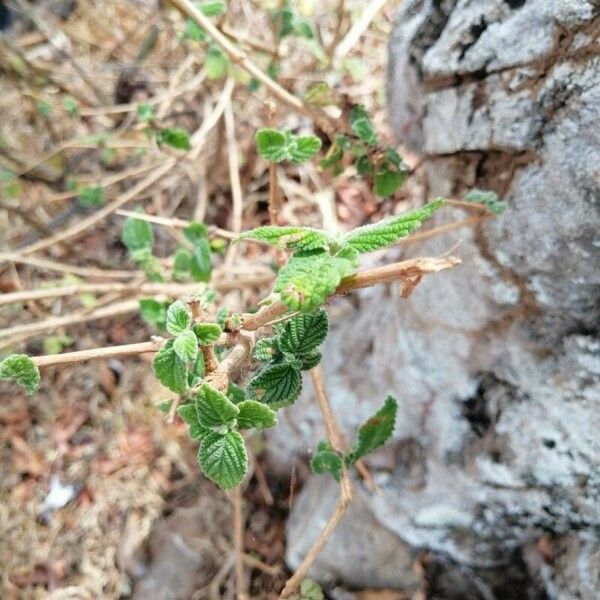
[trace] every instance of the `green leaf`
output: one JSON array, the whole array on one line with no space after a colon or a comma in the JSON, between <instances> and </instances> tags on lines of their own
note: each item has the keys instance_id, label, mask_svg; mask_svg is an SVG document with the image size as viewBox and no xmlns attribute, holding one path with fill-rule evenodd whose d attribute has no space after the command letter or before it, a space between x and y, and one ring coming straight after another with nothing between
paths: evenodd
<instances>
[{"instance_id":1,"label":"green leaf","mask_svg":"<svg viewBox=\"0 0 600 600\"><path fill-rule=\"evenodd\" d=\"M218 46L211 44L208 49L206 55L204 66L208 79L217 80L227 75L229 67L229 58L222 52Z\"/></svg>"},{"instance_id":2,"label":"green leaf","mask_svg":"<svg viewBox=\"0 0 600 600\"><path fill-rule=\"evenodd\" d=\"M86 186L78 192L78 200L80 205L84 207L90 207L102 205L104 202L104 191L102 187L98 185L92 186Z\"/></svg>"},{"instance_id":3,"label":"green leaf","mask_svg":"<svg viewBox=\"0 0 600 600\"><path fill-rule=\"evenodd\" d=\"M166 329L167 304L156 300L152 298L147 298L139 300L140 311L141 317L148 323L162 329Z\"/></svg>"},{"instance_id":4,"label":"green leaf","mask_svg":"<svg viewBox=\"0 0 600 600\"><path fill-rule=\"evenodd\" d=\"M309 87L303 97L304 101L308 104L315 106L321 106L321 107L333 105L336 103L333 89L325 82L317 82Z\"/></svg>"},{"instance_id":5,"label":"green leaf","mask_svg":"<svg viewBox=\"0 0 600 600\"><path fill-rule=\"evenodd\" d=\"M184 248L178 248L175 254L174 258L173 275L174 279L179 280L186 279L191 270L192 260L192 254Z\"/></svg>"},{"instance_id":6,"label":"green leaf","mask_svg":"<svg viewBox=\"0 0 600 600\"><path fill-rule=\"evenodd\" d=\"M247 471L248 465L248 460L243 438L237 431L231 431L224 435L214 432L208 433L202 441L198 456L200 466L206 476L213 481L223 489L230 489L241 483Z\"/></svg>"},{"instance_id":7,"label":"green leaf","mask_svg":"<svg viewBox=\"0 0 600 600\"><path fill-rule=\"evenodd\" d=\"M331 245L335 244L335 240L325 231L306 227L297 227L289 226L285 227L269 226L264 226L250 230L239 235L237 239L250 239L268 244L283 249L288 249L298 251L307 251L319 249L326 249Z\"/></svg>"},{"instance_id":8,"label":"green leaf","mask_svg":"<svg viewBox=\"0 0 600 600\"><path fill-rule=\"evenodd\" d=\"M350 114L350 126L353 132L362 140L368 144L373 145L378 144L378 139L370 119L369 115L364 106L358 106L352 107Z\"/></svg>"},{"instance_id":9,"label":"green leaf","mask_svg":"<svg viewBox=\"0 0 600 600\"><path fill-rule=\"evenodd\" d=\"M227 393L228 398L236 405L244 401L245 399L245 393L243 389L234 383L229 382Z\"/></svg>"},{"instance_id":10,"label":"green leaf","mask_svg":"<svg viewBox=\"0 0 600 600\"><path fill-rule=\"evenodd\" d=\"M191 316L189 306L180 300L177 300L168 307L166 321L166 328L171 335L177 336L185 330L190 328L191 322Z\"/></svg>"},{"instance_id":11,"label":"green leaf","mask_svg":"<svg viewBox=\"0 0 600 600\"><path fill-rule=\"evenodd\" d=\"M476 189L474 189L464 197L464 201L480 204L484 206L489 210L495 214L501 214L506 208L506 202L499 200L498 195L492 191L487 191Z\"/></svg>"},{"instance_id":12,"label":"green leaf","mask_svg":"<svg viewBox=\"0 0 600 600\"><path fill-rule=\"evenodd\" d=\"M266 405L261 402L250 400L246 400L236 405L239 409L239 414L237 418L238 427L240 430L253 428L260 429L264 429L272 427L278 423L275 412Z\"/></svg>"},{"instance_id":13,"label":"green leaf","mask_svg":"<svg viewBox=\"0 0 600 600\"><path fill-rule=\"evenodd\" d=\"M199 6L200 11L206 16L210 17L215 16L219 16L223 14L227 11L227 3L223 0L208 0L201 3Z\"/></svg>"},{"instance_id":14,"label":"green leaf","mask_svg":"<svg viewBox=\"0 0 600 600\"><path fill-rule=\"evenodd\" d=\"M347 465L351 465L361 458L379 448L392 436L398 407L397 402L392 396L388 396L385 401L383 407L363 424L359 429L358 436L358 440L354 447L345 455L345 461Z\"/></svg>"},{"instance_id":15,"label":"green leaf","mask_svg":"<svg viewBox=\"0 0 600 600\"><path fill-rule=\"evenodd\" d=\"M140 103L137 107L137 115L140 121L144 122L148 122L152 120L155 116L155 110L153 106L147 103Z\"/></svg>"},{"instance_id":16,"label":"green leaf","mask_svg":"<svg viewBox=\"0 0 600 600\"><path fill-rule=\"evenodd\" d=\"M251 380L247 388L249 395L253 398L275 409L292 404L300 394L302 385L300 371L288 363L280 363L282 364L269 365Z\"/></svg>"},{"instance_id":17,"label":"green leaf","mask_svg":"<svg viewBox=\"0 0 600 600\"><path fill-rule=\"evenodd\" d=\"M393 195L403 184L406 178L406 172L402 171L392 171L386 166L378 169L378 170L374 177L374 193L381 197L388 197Z\"/></svg>"},{"instance_id":18,"label":"green leaf","mask_svg":"<svg viewBox=\"0 0 600 600\"><path fill-rule=\"evenodd\" d=\"M362 253L377 250L393 244L405 237L421 225L423 221L431 217L435 211L445 204L444 199L437 199L416 210L383 220L377 223L355 229L344 235L343 242Z\"/></svg>"},{"instance_id":19,"label":"green leaf","mask_svg":"<svg viewBox=\"0 0 600 600\"><path fill-rule=\"evenodd\" d=\"M213 388L205 382L200 388L196 398L196 408L200 424L206 428L220 428L223 426L230 429L239 412L238 407L228 399L226 395Z\"/></svg>"},{"instance_id":20,"label":"green leaf","mask_svg":"<svg viewBox=\"0 0 600 600\"><path fill-rule=\"evenodd\" d=\"M315 453L310 462L310 467L313 473L318 474L330 473L337 481L340 481L341 474L343 466L343 461L339 454L332 449L328 442L322 440L318 445Z\"/></svg>"},{"instance_id":21,"label":"green leaf","mask_svg":"<svg viewBox=\"0 0 600 600\"><path fill-rule=\"evenodd\" d=\"M259 129L255 136L258 151L261 157L272 162L280 162L287 160L297 164L305 162L314 156L321 147L322 143L318 137L310 135L306 136L298 136L289 132L283 132L273 129Z\"/></svg>"},{"instance_id":22,"label":"green leaf","mask_svg":"<svg viewBox=\"0 0 600 600\"><path fill-rule=\"evenodd\" d=\"M193 361L195 358L198 351L198 340L194 332L188 329L181 332L175 339L173 344L173 348L178 357L183 361Z\"/></svg>"},{"instance_id":23,"label":"green leaf","mask_svg":"<svg viewBox=\"0 0 600 600\"><path fill-rule=\"evenodd\" d=\"M191 271L193 279L200 282L209 282L212 269L212 262L210 244L207 238L198 240L193 253L192 258Z\"/></svg>"},{"instance_id":24,"label":"green leaf","mask_svg":"<svg viewBox=\"0 0 600 600\"><path fill-rule=\"evenodd\" d=\"M310 135L308 136L292 136L287 148L287 155L290 161L296 164L301 164L309 160L320 150L322 143L318 137Z\"/></svg>"},{"instance_id":25,"label":"green leaf","mask_svg":"<svg viewBox=\"0 0 600 600\"><path fill-rule=\"evenodd\" d=\"M208 238L208 229L206 225L200 222L191 222L184 230L184 235L192 244L196 245L203 240Z\"/></svg>"},{"instance_id":26,"label":"green leaf","mask_svg":"<svg viewBox=\"0 0 600 600\"><path fill-rule=\"evenodd\" d=\"M286 136L278 130L264 128L266 129L260 129L256 132L255 137L258 151L261 157L272 162L280 162L286 159L287 155L286 142Z\"/></svg>"},{"instance_id":27,"label":"green leaf","mask_svg":"<svg viewBox=\"0 0 600 600\"><path fill-rule=\"evenodd\" d=\"M207 38L206 34L203 28L198 25L195 21L190 18L186 18L185 25L182 37L185 40L189 40L199 42L204 42Z\"/></svg>"},{"instance_id":28,"label":"green leaf","mask_svg":"<svg viewBox=\"0 0 600 600\"><path fill-rule=\"evenodd\" d=\"M267 362L271 360L276 356L278 352L277 343L275 338L265 338L257 341L254 347L253 352L253 359L263 362Z\"/></svg>"},{"instance_id":29,"label":"green leaf","mask_svg":"<svg viewBox=\"0 0 600 600\"><path fill-rule=\"evenodd\" d=\"M194 403L188 403L178 407L177 411L183 421L189 425L188 432L189 437L194 440L202 440L211 431L203 426L199 422L196 408Z\"/></svg>"},{"instance_id":30,"label":"green leaf","mask_svg":"<svg viewBox=\"0 0 600 600\"><path fill-rule=\"evenodd\" d=\"M171 128L167 128L156 131L156 137L158 145L167 145L180 150L187 150L191 149L190 137L188 132L182 128L175 127Z\"/></svg>"},{"instance_id":31,"label":"green leaf","mask_svg":"<svg viewBox=\"0 0 600 600\"><path fill-rule=\"evenodd\" d=\"M29 356L22 354L14 354L5 358L0 364L0 380L12 380L24 387L30 395L37 391L40 381L40 374L38 368Z\"/></svg>"},{"instance_id":32,"label":"green leaf","mask_svg":"<svg viewBox=\"0 0 600 600\"><path fill-rule=\"evenodd\" d=\"M195 360L188 374L188 387L194 387L201 382L205 375L205 364L204 357L202 352L198 352L196 356Z\"/></svg>"},{"instance_id":33,"label":"green leaf","mask_svg":"<svg viewBox=\"0 0 600 600\"><path fill-rule=\"evenodd\" d=\"M155 375L162 385L179 394L185 393L187 389L187 370L185 362L178 357L173 348L173 340L168 340L165 344L155 355L152 363L152 367Z\"/></svg>"},{"instance_id":34,"label":"green leaf","mask_svg":"<svg viewBox=\"0 0 600 600\"><path fill-rule=\"evenodd\" d=\"M140 219L128 217L124 223L121 239L123 243L132 254L135 250L150 249L154 242L154 237L152 227L147 221Z\"/></svg>"},{"instance_id":35,"label":"green leaf","mask_svg":"<svg viewBox=\"0 0 600 600\"><path fill-rule=\"evenodd\" d=\"M302 370L309 370L317 366L321 361L322 356L320 352L314 352L309 354L308 354L301 357L302 362L300 368Z\"/></svg>"},{"instance_id":36,"label":"green leaf","mask_svg":"<svg viewBox=\"0 0 600 600\"><path fill-rule=\"evenodd\" d=\"M343 278L354 272L355 268L355 263L349 259L333 256L323 252L318 254L294 255L280 270L274 286L274 291L280 293L282 301L293 311L309 312L322 305L325 301L335 290Z\"/></svg>"},{"instance_id":37,"label":"green leaf","mask_svg":"<svg viewBox=\"0 0 600 600\"><path fill-rule=\"evenodd\" d=\"M202 345L211 345L217 342L222 332L222 328L216 323L198 323L193 326L193 330L198 339L199 343Z\"/></svg>"},{"instance_id":38,"label":"green leaf","mask_svg":"<svg viewBox=\"0 0 600 600\"><path fill-rule=\"evenodd\" d=\"M286 321L282 327L278 337L278 344L281 350L296 356L309 354L319 346L325 339L328 333L329 323L326 311L319 308L316 312L301 314Z\"/></svg>"},{"instance_id":39,"label":"green leaf","mask_svg":"<svg viewBox=\"0 0 600 600\"><path fill-rule=\"evenodd\" d=\"M300 596L299 600L324 600L325 597L320 586L314 581L309 579L302 580L300 587Z\"/></svg>"}]
</instances>

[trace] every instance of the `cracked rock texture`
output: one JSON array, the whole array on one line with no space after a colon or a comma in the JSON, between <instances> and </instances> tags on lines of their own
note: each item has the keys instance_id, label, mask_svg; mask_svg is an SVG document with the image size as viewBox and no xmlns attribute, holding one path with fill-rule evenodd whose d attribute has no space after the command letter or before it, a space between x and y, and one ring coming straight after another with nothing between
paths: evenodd
<instances>
[{"instance_id":1,"label":"cracked rock texture","mask_svg":"<svg viewBox=\"0 0 600 600\"><path fill-rule=\"evenodd\" d=\"M386 586L415 590L418 584L412 564L420 552L428 551L427 574L430 598L536 598L596 600L600 593L600 34L600 2L589 0L404 0L390 44L389 87L390 118L399 141L426 155L428 196L457 196L474 187L496 190L509 206L503 215L473 230L465 229L411 248L403 256L444 252L460 239L463 264L454 271L428 277L408 300L401 300L394 286L374 288L333 304L333 328L326 344L324 364L334 412L347 436L392 393L400 400L399 419L392 444L368 462L383 493L373 496L357 481L358 499L316 562L313 574L320 579L343 580L353 585ZM287 562L296 567L333 509L335 486L323 477L312 480L301 493L289 522ZM294 408L295 424L284 414L271 442L282 452L278 460L288 467L297 455L309 454L324 435L318 410L308 394ZM437 224L464 217L460 210L438 213ZM393 251L375 262L399 258Z\"/></svg>"}]
</instances>

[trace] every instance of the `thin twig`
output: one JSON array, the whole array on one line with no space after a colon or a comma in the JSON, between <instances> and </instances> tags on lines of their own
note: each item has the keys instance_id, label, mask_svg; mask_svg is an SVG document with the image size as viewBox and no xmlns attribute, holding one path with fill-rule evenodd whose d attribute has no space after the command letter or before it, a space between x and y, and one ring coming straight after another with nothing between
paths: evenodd
<instances>
[{"instance_id":1,"label":"thin twig","mask_svg":"<svg viewBox=\"0 0 600 600\"><path fill-rule=\"evenodd\" d=\"M285 598L291 595L305 578L308 571L330 536L344 515L352 499L352 489L346 469L342 467L340 482L340 497L332 515L295 572L285 585L279 598ZM331 447L340 452L342 451L338 430L332 414L326 393L321 367L317 366L311 370L311 374L319 406L323 417L328 439Z\"/></svg>"}]
</instances>

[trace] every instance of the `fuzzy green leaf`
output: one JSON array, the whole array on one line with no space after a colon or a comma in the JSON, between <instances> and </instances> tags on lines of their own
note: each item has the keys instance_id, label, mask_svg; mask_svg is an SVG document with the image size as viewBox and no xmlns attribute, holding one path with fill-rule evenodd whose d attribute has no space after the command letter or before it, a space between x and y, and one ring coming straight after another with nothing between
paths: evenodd
<instances>
[{"instance_id":1,"label":"fuzzy green leaf","mask_svg":"<svg viewBox=\"0 0 600 600\"><path fill-rule=\"evenodd\" d=\"M151 225L145 220L129 217L125 220L122 232L121 239L123 243L131 253L139 250L150 249L154 242L154 238Z\"/></svg>"},{"instance_id":2,"label":"fuzzy green leaf","mask_svg":"<svg viewBox=\"0 0 600 600\"><path fill-rule=\"evenodd\" d=\"M301 357L301 361L300 370L309 370L317 366L321 361L322 356L320 352L315 351L309 354L305 355Z\"/></svg>"},{"instance_id":3,"label":"fuzzy green leaf","mask_svg":"<svg viewBox=\"0 0 600 600\"><path fill-rule=\"evenodd\" d=\"M196 281L203 282L207 282L209 281L212 269L211 249L208 239L200 239L196 244L193 254L191 268L192 277Z\"/></svg>"},{"instance_id":4,"label":"fuzzy green leaf","mask_svg":"<svg viewBox=\"0 0 600 600\"><path fill-rule=\"evenodd\" d=\"M208 229L206 225L202 223L196 221L189 224L184 230L184 235L192 244L197 245L200 241L204 239L208 239Z\"/></svg>"},{"instance_id":5,"label":"fuzzy green leaf","mask_svg":"<svg viewBox=\"0 0 600 600\"><path fill-rule=\"evenodd\" d=\"M253 350L253 359L263 362L267 362L271 360L276 356L278 352L277 343L275 338L265 338L257 341Z\"/></svg>"},{"instance_id":6,"label":"fuzzy green leaf","mask_svg":"<svg viewBox=\"0 0 600 600\"><path fill-rule=\"evenodd\" d=\"M166 325L167 304L151 298L148 298L139 300L140 312L141 317L148 323L155 326L160 329L165 329Z\"/></svg>"},{"instance_id":7,"label":"fuzzy green leaf","mask_svg":"<svg viewBox=\"0 0 600 600\"><path fill-rule=\"evenodd\" d=\"M166 128L156 132L156 140L159 145L167 145L179 150L187 150L191 149L190 137L188 132L182 128L175 127L171 128Z\"/></svg>"},{"instance_id":8,"label":"fuzzy green leaf","mask_svg":"<svg viewBox=\"0 0 600 600\"><path fill-rule=\"evenodd\" d=\"M355 263L345 258L330 255L326 253L314 253L303 255L296 255L291 257L286 265L281 268L275 283L274 291L279 293L283 302L293 311L310 312L324 303L328 296L332 295L342 279L355 271Z\"/></svg>"},{"instance_id":9,"label":"fuzzy green leaf","mask_svg":"<svg viewBox=\"0 0 600 600\"><path fill-rule=\"evenodd\" d=\"M354 447L345 455L345 461L347 465L351 465L361 458L379 448L392 436L398 407L397 402L392 396L388 396L385 401L383 407L371 417L359 428L358 435L358 440Z\"/></svg>"},{"instance_id":10,"label":"fuzzy green leaf","mask_svg":"<svg viewBox=\"0 0 600 600\"><path fill-rule=\"evenodd\" d=\"M230 382L228 386L227 396L235 405L239 404L245 400L245 391L240 387L234 383Z\"/></svg>"},{"instance_id":11,"label":"fuzzy green leaf","mask_svg":"<svg viewBox=\"0 0 600 600\"><path fill-rule=\"evenodd\" d=\"M171 335L177 336L185 330L190 328L191 320L190 308L182 300L177 300L168 307L166 321L166 328Z\"/></svg>"},{"instance_id":12,"label":"fuzzy green leaf","mask_svg":"<svg viewBox=\"0 0 600 600\"><path fill-rule=\"evenodd\" d=\"M202 426L199 421L196 408L194 403L188 403L178 407L177 411L183 421L188 424L188 434L191 439L196 440L202 440L210 431L210 430Z\"/></svg>"},{"instance_id":13,"label":"fuzzy green leaf","mask_svg":"<svg viewBox=\"0 0 600 600\"><path fill-rule=\"evenodd\" d=\"M343 237L343 242L362 253L374 251L393 244L405 237L421 225L423 221L431 217L435 211L445 204L444 199L437 199L416 210L383 220L379 222L352 230Z\"/></svg>"},{"instance_id":14,"label":"fuzzy green leaf","mask_svg":"<svg viewBox=\"0 0 600 600\"><path fill-rule=\"evenodd\" d=\"M506 202L499 200L498 195L492 191L487 191L476 189L474 189L464 197L464 201L480 204L484 206L489 210L495 214L501 214L506 208Z\"/></svg>"},{"instance_id":15,"label":"fuzzy green leaf","mask_svg":"<svg viewBox=\"0 0 600 600\"><path fill-rule=\"evenodd\" d=\"M318 474L322 474L329 473L339 482L343 466L343 461L339 454L332 449L329 443L325 441L321 441L318 445L317 449L310 462L310 466L313 473Z\"/></svg>"},{"instance_id":16,"label":"fuzzy green leaf","mask_svg":"<svg viewBox=\"0 0 600 600\"><path fill-rule=\"evenodd\" d=\"M378 139L367 111L363 106L354 106L350 113L350 126L352 130L360 139L368 144L373 145L378 144Z\"/></svg>"},{"instance_id":17,"label":"fuzzy green leaf","mask_svg":"<svg viewBox=\"0 0 600 600\"><path fill-rule=\"evenodd\" d=\"M195 358L198 351L198 340L193 331L188 329L181 332L175 339L173 344L173 348L178 357L183 361L193 361Z\"/></svg>"},{"instance_id":18,"label":"fuzzy green leaf","mask_svg":"<svg viewBox=\"0 0 600 600\"><path fill-rule=\"evenodd\" d=\"M325 249L336 241L324 231L316 229L304 227L291 227L264 226L250 230L239 235L237 239L250 239L268 244L283 249L288 249L298 251L307 251L319 249Z\"/></svg>"},{"instance_id":19,"label":"fuzzy green leaf","mask_svg":"<svg viewBox=\"0 0 600 600\"><path fill-rule=\"evenodd\" d=\"M299 600L324 600L325 597L321 588L314 580L306 579L302 581L300 588L300 596Z\"/></svg>"},{"instance_id":20,"label":"fuzzy green leaf","mask_svg":"<svg viewBox=\"0 0 600 600\"><path fill-rule=\"evenodd\" d=\"M407 173L403 171L395 171L386 166L382 166L378 170L374 177L374 193L381 197L388 197L393 195L402 185L406 179Z\"/></svg>"},{"instance_id":21,"label":"fuzzy green leaf","mask_svg":"<svg viewBox=\"0 0 600 600\"><path fill-rule=\"evenodd\" d=\"M219 428L223 426L230 428L234 419L238 416L239 410L236 405L229 400L226 395L205 383L200 388L196 400L196 408L200 424L204 427L209 428Z\"/></svg>"},{"instance_id":22,"label":"fuzzy green leaf","mask_svg":"<svg viewBox=\"0 0 600 600\"><path fill-rule=\"evenodd\" d=\"M329 323L326 311L321 309L314 312L302 314L292 318L285 322L281 329L278 338L278 342L279 346L282 351L296 356L309 354L319 346L325 339L328 333Z\"/></svg>"},{"instance_id":23,"label":"fuzzy green leaf","mask_svg":"<svg viewBox=\"0 0 600 600\"><path fill-rule=\"evenodd\" d=\"M200 344L203 345L211 345L217 342L222 332L221 327L215 323L198 323L193 326L193 330L197 337Z\"/></svg>"},{"instance_id":24,"label":"fuzzy green leaf","mask_svg":"<svg viewBox=\"0 0 600 600\"><path fill-rule=\"evenodd\" d=\"M227 11L227 3L223 0L208 0L200 3L199 8L202 13L206 16L210 17L215 16L219 16L223 14Z\"/></svg>"},{"instance_id":25,"label":"fuzzy green leaf","mask_svg":"<svg viewBox=\"0 0 600 600\"><path fill-rule=\"evenodd\" d=\"M260 429L264 429L272 427L278 423L275 411L263 403L251 400L246 400L236 405L239 409L239 414L237 418L238 427L240 430L253 428Z\"/></svg>"},{"instance_id":26,"label":"fuzzy green leaf","mask_svg":"<svg viewBox=\"0 0 600 600\"><path fill-rule=\"evenodd\" d=\"M301 375L298 369L288 363L281 363L279 364L269 365L251 380L247 388L249 395L253 398L275 409L292 404L296 400L300 393L302 385Z\"/></svg>"},{"instance_id":27,"label":"fuzzy green leaf","mask_svg":"<svg viewBox=\"0 0 600 600\"><path fill-rule=\"evenodd\" d=\"M230 489L241 483L247 471L248 465L248 460L243 438L237 431L230 431L224 435L214 432L209 433L203 438L198 456L200 466L206 476L213 481L223 489Z\"/></svg>"},{"instance_id":28,"label":"fuzzy green leaf","mask_svg":"<svg viewBox=\"0 0 600 600\"><path fill-rule=\"evenodd\" d=\"M188 387L187 376L187 370L185 362L178 357L173 347L173 340L168 340L164 346L155 354L152 364L153 371L160 383L172 391L181 394L185 393Z\"/></svg>"},{"instance_id":29,"label":"fuzzy green leaf","mask_svg":"<svg viewBox=\"0 0 600 600\"><path fill-rule=\"evenodd\" d=\"M265 128L257 131L255 137L258 151L260 156L271 162L280 162L286 159L287 155L286 142L286 136L278 130Z\"/></svg>"},{"instance_id":30,"label":"fuzzy green leaf","mask_svg":"<svg viewBox=\"0 0 600 600\"><path fill-rule=\"evenodd\" d=\"M310 135L308 136L292 136L287 149L287 154L290 161L296 164L301 164L309 160L320 150L322 143L318 137Z\"/></svg>"},{"instance_id":31,"label":"fuzzy green leaf","mask_svg":"<svg viewBox=\"0 0 600 600\"><path fill-rule=\"evenodd\" d=\"M202 352L198 352L190 370L188 374L188 387L194 387L200 383L204 377L206 368L204 358Z\"/></svg>"},{"instance_id":32,"label":"fuzzy green leaf","mask_svg":"<svg viewBox=\"0 0 600 600\"><path fill-rule=\"evenodd\" d=\"M0 380L12 380L24 387L30 395L37 391L40 381L40 375L39 370L30 357L24 354L14 354L5 358L0 364Z\"/></svg>"}]
</instances>

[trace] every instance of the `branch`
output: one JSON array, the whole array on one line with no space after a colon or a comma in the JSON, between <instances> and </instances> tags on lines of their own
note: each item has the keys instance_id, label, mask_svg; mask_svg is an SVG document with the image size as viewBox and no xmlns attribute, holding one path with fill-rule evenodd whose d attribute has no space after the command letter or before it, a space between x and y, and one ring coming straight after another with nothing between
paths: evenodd
<instances>
[{"instance_id":1,"label":"branch","mask_svg":"<svg viewBox=\"0 0 600 600\"><path fill-rule=\"evenodd\" d=\"M249 59L247 54L241 50L225 35L217 28L209 18L204 15L191 0L171 0L171 3L185 15L201 26L223 51L228 55L232 62L236 64L265 86L279 101L311 119L332 139L340 130L341 123L331 117L324 111L306 106L299 98L288 91L276 82Z\"/></svg>"}]
</instances>

